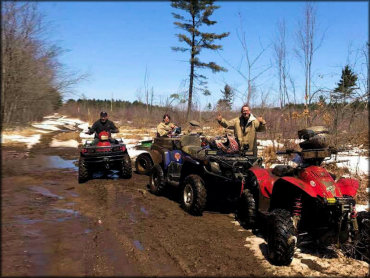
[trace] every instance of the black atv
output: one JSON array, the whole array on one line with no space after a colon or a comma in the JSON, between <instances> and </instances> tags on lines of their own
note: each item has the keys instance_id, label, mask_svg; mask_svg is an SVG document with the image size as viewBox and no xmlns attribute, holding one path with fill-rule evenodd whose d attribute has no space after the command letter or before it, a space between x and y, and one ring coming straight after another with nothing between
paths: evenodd
<instances>
[{"instance_id":1,"label":"black atv","mask_svg":"<svg viewBox=\"0 0 370 278\"><path fill-rule=\"evenodd\" d=\"M93 171L100 170L118 170L122 178L131 178L132 172L131 160L127 151L126 146L121 139L119 140L109 138L109 134L104 131L99 134L99 142L95 145L91 145L90 143L86 142L83 146L80 152L79 166L78 179L79 183L85 182L92 177Z\"/></svg>"},{"instance_id":2,"label":"black atv","mask_svg":"<svg viewBox=\"0 0 370 278\"><path fill-rule=\"evenodd\" d=\"M180 198L181 204L184 210L193 215L202 215L209 197L214 192L221 192L224 199L238 200L243 186L244 174L252 165L260 164L262 160L255 157L249 156L244 152L239 152L231 154L213 146L206 141L198 133L175 138L155 138L154 142L151 147L150 156L154 164L150 175L149 188L152 193L159 195L165 190L167 186L174 186L180 189Z\"/></svg>"}]
</instances>

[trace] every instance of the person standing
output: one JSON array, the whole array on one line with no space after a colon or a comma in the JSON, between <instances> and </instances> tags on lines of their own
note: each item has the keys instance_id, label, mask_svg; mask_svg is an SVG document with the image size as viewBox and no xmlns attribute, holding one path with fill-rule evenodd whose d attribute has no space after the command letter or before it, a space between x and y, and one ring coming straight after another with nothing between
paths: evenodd
<instances>
[{"instance_id":1,"label":"person standing","mask_svg":"<svg viewBox=\"0 0 370 278\"><path fill-rule=\"evenodd\" d=\"M218 114L217 119L218 123L225 128L232 129L234 130L234 135L237 140L240 147L241 148L248 146L248 151L253 153L255 157L257 154L257 136L256 132L266 131L266 121L261 117L256 118L251 112L248 105L243 105L241 109L241 116L228 121L222 117L221 113Z\"/></svg>"}]
</instances>

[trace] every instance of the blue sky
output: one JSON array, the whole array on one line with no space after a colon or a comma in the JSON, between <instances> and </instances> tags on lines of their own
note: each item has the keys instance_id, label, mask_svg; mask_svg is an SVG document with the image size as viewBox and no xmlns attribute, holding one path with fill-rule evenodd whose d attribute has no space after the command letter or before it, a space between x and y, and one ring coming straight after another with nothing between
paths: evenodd
<instances>
[{"instance_id":1,"label":"blue sky","mask_svg":"<svg viewBox=\"0 0 370 278\"><path fill-rule=\"evenodd\" d=\"M170 46L182 46L175 36L180 30L174 26L171 12L177 12L167 1L149 2L39 2L39 9L50 23L50 39L67 51L59 59L70 72L88 73L90 78L74 87L74 95L66 95L66 98L78 98L83 94L88 98L113 98L133 101L143 96L145 69L148 73L148 86L154 90L156 103L163 102L170 95L188 90L184 82L189 74L188 53L173 52ZM297 22L302 19L305 2L216 2L220 7L211 18L219 22L208 30L219 32L230 32L230 36L220 41L223 46L220 56L217 52L205 51L201 53L200 59L206 61L214 61L227 68L229 72L213 74L210 70L201 72L208 77L208 87L212 94L209 98L198 93L195 99L203 107L208 103L215 104L221 95L220 91L226 82L241 92L246 90L245 82L238 73L225 63L223 58L236 67L242 56L242 48L237 38L236 31L241 28L238 13L242 14L242 24L250 45L251 58L260 51L260 43L266 47L272 43L276 35L276 23L284 18L287 28L287 44L290 61L290 71L295 83L298 101L303 99L304 72L293 52L296 42L294 34L297 29ZM349 43L355 49L363 46L368 39L368 2L316 2L317 18L320 33L327 31L322 45L315 54L313 64L314 79L317 86L334 87L340 76L341 69L346 63ZM276 93L277 87L276 70L272 67L256 81L257 91L254 101L257 105L264 91L270 103L275 103L277 99ZM273 50L270 45L256 66L262 68L273 63ZM241 69L246 73L246 66L244 62ZM235 102L239 104L243 100L237 98ZM319 74L325 77L319 78Z\"/></svg>"}]
</instances>

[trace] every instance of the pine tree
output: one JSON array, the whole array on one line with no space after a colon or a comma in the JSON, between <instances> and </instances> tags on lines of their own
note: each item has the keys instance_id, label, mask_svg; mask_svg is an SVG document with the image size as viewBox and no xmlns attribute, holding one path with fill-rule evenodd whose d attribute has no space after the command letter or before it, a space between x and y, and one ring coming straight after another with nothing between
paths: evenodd
<instances>
[{"instance_id":1,"label":"pine tree","mask_svg":"<svg viewBox=\"0 0 370 278\"><path fill-rule=\"evenodd\" d=\"M222 89L221 92L223 96L218 102L217 105L220 110L230 110L232 109L233 95L233 91L231 87L227 84L226 84L223 91Z\"/></svg>"},{"instance_id":2,"label":"pine tree","mask_svg":"<svg viewBox=\"0 0 370 278\"><path fill-rule=\"evenodd\" d=\"M352 71L348 64L342 71L342 73L341 78L333 92L332 97L336 100L342 100L343 104L346 100L346 99L352 96L357 88L357 84L356 83L358 78L356 74Z\"/></svg>"},{"instance_id":3,"label":"pine tree","mask_svg":"<svg viewBox=\"0 0 370 278\"><path fill-rule=\"evenodd\" d=\"M219 40L228 36L228 32L217 34L215 33L201 32L200 27L205 25L210 26L215 24L218 22L208 19L219 6L214 6L214 0L192 0L188 1L184 0L172 0L171 7L182 10L186 13L186 16L181 15L176 13L172 13L176 20L174 24L181 29L187 32L189 34L176 34L180 42L183 42L188 46L184 47L172 47L173 51L190 52L190 72L189 76L190 80L189 85L188 99L187 118L188 120L191 111L194 83L197 80L200 85L204 85L206 77L203 75L195 73L197 68L207 68L212 70L212 72L227 71L226 69L218 65L214 62L210 62L206 63L199 60L199 55L202 49L218 50L223 47L214 43L215 40Z\"/></svg>"}]
</instances>

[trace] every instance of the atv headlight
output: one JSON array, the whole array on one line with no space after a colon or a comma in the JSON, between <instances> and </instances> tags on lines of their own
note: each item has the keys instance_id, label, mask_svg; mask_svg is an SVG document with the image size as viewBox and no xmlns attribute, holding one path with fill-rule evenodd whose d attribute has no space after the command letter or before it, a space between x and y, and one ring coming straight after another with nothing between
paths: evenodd
<instances>
[{"instance_id":1,"label":"atv headlight","mask_svg":"<svg viewBox=\"0 0 370 278\"><path fill-rule=\"evenodd\" d=\"M215 173L221 173L221 170L219 164L216 162L211 162L209 163L211 171Z\"/></svg>"},{"instance_id":2,"label":"atv headlight","mask_svg":"<svg viewBox=\"0 0 370 278\"><path fill-rule=\"evenodd\" d=\"M106 135L102 135L101 138L102 141L104 141L108 140L108 136Z\"/></svg>"}]
</instances>

